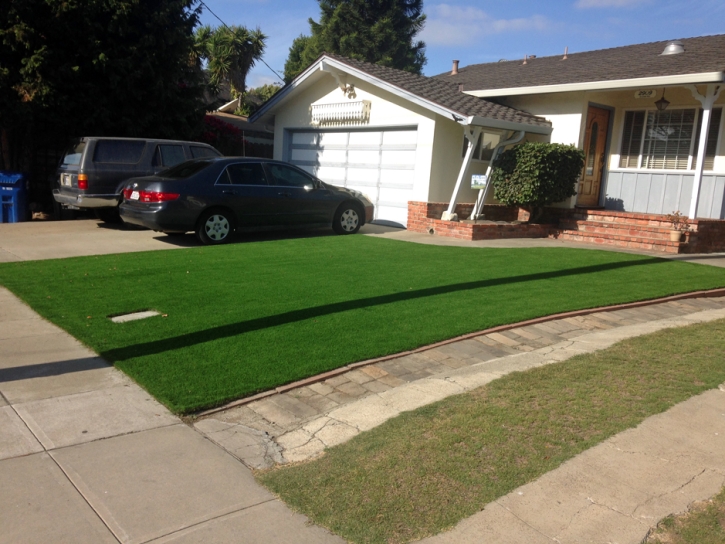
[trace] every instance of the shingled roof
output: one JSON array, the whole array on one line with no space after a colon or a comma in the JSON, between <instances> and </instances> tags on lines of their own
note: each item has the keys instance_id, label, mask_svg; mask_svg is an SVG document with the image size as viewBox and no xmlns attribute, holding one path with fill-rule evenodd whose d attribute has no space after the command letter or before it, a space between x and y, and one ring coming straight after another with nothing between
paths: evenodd
<instances>
[{"instance_id":1,"label":"shingled roof","mask_svg":"<svg viewBox=\"0 0 725 544\"><path fill-rule=\"evenodd\" d=\"M545 119L516 109L466 94L460 91L457 84L396 69L356 60L333 54L323 53L312 66L327 58L349 67L434 104L450 111L464 118L476 116L503 121L540 127L551 127L551 123ZM283 95L284 89L277 94Z\"/></svg>"},{"instance_id":2,"label":"shingled roof","mask_svg":"<svg viewBox=\"0 0 725 544\"><path fill-rule=\"evenodd\" d=\"M673 40L655 42L577 53L569 53L567 60L562 60L563 55L533 58L523 65L523 59L471 65L461 68L456 76L446 72L435 76L436 80L464 85L464 91L487 90L621 80L651 77L694 74L725 71L725 34L719 35L680 39L686 52L673 55L661 55L666 45Z\"/></svg>"}]
</instances>

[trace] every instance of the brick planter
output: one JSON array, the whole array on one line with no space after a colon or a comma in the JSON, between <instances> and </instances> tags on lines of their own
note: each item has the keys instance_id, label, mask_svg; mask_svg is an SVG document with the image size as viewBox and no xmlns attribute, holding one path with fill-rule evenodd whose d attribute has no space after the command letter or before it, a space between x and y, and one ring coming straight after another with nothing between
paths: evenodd
<instances>
[{"instance_id":1,"label":"brick planter","mask_svg":"<svg viewBox=\"0 0 725 544\"><path fill-rule=\"evenodd\" d=\"M691 229L681 242L671 242L669 236L671 223L662 215L622 212L602 210L546 208L543 219L547 224L526 224L529 213L522 209L497 205L484 206L485 221L469 221L474 204L458 204L455 211L461 221L441 221L441 215L448 207L447 203L408 202L408 204L408 230L471 241L480 240L517 238L540 238L549 237L570 241L668 253L707 253L725 251L725 221L700 219L691 222Z\"/></svg>"}]
</instances>

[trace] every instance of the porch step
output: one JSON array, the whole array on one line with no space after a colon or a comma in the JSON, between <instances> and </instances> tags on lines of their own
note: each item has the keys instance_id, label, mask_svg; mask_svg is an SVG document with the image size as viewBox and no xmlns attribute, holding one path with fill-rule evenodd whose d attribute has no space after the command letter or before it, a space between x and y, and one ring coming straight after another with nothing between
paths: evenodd
<instances>
[{"instance_id":1,"label":"porch step","mask_svg":"<svg viewBox=\"0 0 725 544\"><path fill-rule=\"evenodd\" d=\"M608 210L599 210L589 209L583 210L575 209L568 219L579 221L597 221L609 224L626 224L640 227L644 226L655 227L659 227L669 229L672 224L662 215L626 212L619 212Z\"/></svg>"},{"instance_id":2,"label":"porch step","mask_svg":"<svg viewBox=\"0 0 725 544\"><path fill-rule=\"evenodd\" d=\"M585 243L600 244L633 249L640 249L665 253L677 254L683 252L687 244L683 242L671 242L669 239L669 232L666 240L647 236L635 236L619 234L608 232L599 233L570 229L561 229L556 237L559 239Z\"/></svg>"},{"instance_id":3,"label":"porch step","mask_svg":"<svg viewBox=\"0 0 725 544\"><path fill-rule=\"evenodd\" d=\"M628 222L616 222L596 220L585 220L563 219L558 223L560 227L565 230L577 231L594 235L605 234L629 237L647 238L648 239L670 241L670 233L671 227L668 221L667 227L644 224L639 224Z\"/></svg>"}]
</instances>

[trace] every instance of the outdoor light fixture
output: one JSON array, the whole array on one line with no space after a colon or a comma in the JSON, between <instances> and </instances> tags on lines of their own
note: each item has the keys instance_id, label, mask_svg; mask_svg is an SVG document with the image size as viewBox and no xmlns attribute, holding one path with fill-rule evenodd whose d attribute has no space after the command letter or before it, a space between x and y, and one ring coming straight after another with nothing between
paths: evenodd
<instances>
[{"instance_id":1,"label":"outdoor light fixture","mask_svg":"<svg viewBox=\"0 0 725 544\"><path fill-rule=\"evenodd\" d=\"M663 89L663 94L662 98L661 98L655 102L655 105L658 111L662 112L663 111L668 107L670 103L669 101L665 99L664 94L665 96L665 89Z\"/></svg>"}]
</instances>

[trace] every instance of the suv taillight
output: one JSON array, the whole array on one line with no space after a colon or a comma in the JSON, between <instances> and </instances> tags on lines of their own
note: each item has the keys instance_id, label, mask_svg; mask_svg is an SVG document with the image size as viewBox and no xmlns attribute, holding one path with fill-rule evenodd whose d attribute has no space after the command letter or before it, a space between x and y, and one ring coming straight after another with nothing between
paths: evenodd
<instances>
[{"instance_id":1,"label":"suv taillight","mask_svg":"<svg viewBox=\"0 0 725 544\"><path fill-rule=\"evenodd\" d=\"M78 174L77 181L78 189L83 190L89 189L88 188L88 179L86 174Z\"/></svg>"},{"instance_id":2,"label":"suv taillight","mask_svg":"<svg viewBox=\"0 0 725 544\"><path fill-rule=\"evenodd\" d=\"M139 191L139 200L142 202L163 202L168 201L175 200L179 198L180 194L176 193L172 193L149 191Z\"/></svg>"}]
</instances>

